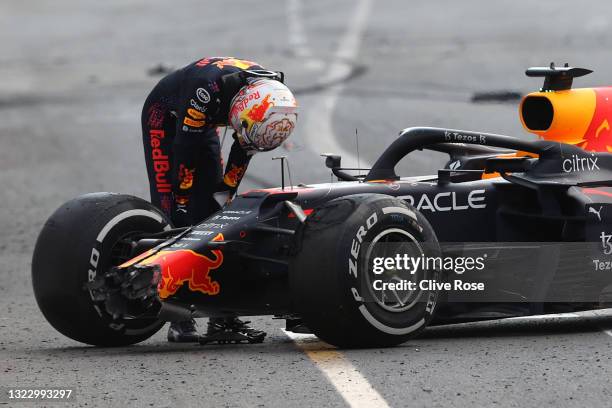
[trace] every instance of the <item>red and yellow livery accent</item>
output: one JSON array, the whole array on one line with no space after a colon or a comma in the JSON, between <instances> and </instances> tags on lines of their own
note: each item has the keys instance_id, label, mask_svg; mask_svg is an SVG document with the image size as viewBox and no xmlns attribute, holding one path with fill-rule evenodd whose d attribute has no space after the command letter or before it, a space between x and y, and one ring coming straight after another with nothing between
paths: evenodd
<instances>
[{"instance_id":1,"label":"red and yellow livery accent","mask_svg":"<svg viewBox=\"0 0 612 408\"><path fill-rule=\"evenodd\" d=\"M212 258L187 249L163 250L154 254L154 250L150 250L122 264L119 268L126 268L136 264L145 266L160 265L162 277L158 285L158 292L160 299L164 300L173 295L186 283L190 291L199 292L209 295L217 295L220 291L220 284L211 278L210 272L218 268L223 264L224 256L221 250L211 250ZM224 241L223 234L219 233L212 241Z\"/></svg>"},{"instance_id":2,"label":"red and yellow livery accent","mask_svg":"<svg viewBox=\"0 0 612 408\"><path fill-rule=\"evenodd\" d=\"M602 87L598 88L581 88L558 91L534 92L524 97L519 106L520 119L526 130L537 135L543 139L577 145L586 150L593 151L612 152L612 133L611 129L612 117L612 87Z\"/></svg>"}]
</instances>

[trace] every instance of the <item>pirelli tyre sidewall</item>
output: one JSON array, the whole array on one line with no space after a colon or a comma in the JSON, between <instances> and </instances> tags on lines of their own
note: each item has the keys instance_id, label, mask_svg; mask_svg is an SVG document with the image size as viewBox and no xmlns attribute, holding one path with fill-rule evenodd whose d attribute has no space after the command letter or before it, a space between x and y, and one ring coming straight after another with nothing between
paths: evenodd
<instances>
[{"instance_id":1,"label":"pirelli tyre sidewall","mask_svg":"<svg viewBox=\"0 0 612 408\"><path fill-rule=\"evenodd\" d=\"M164 323L153 318L134 319L114 322L104 310L92 300L90 292L83 288L85 284L118 262L117 244L120 239L136 233L155 233L171 228L169 220L149 202L133 196L110 193L92 193L74 199L59 207L45 224L38 238L32 260L32 277L34 293L39 307L50 324L61 333L77 341L98 346L116 346L132 344L147 339L160 329Z\"/></svg>"},{"instance_id":2,"label":"pirelli tyre sidewall","mask_svg":"<svg viewBox=\"0 0 612 408\"><path fill-rule=\"evenodd\" d=\"M315 334L326 342L341 347L376 347L397 345L420 332L432 318L439 295L437 291L422 292L412 306L391 311L374 301L366 292L372 281L361 260L370 242L391 230L413 237L423 248L427 256L439 255L439 245L433 229L421 213L401 199L379 194L358 194L335 199L314 211L298 234L298 250L290 269L290 282L295 308ZM428 278L439 279L439 273L432 270Z\"/></svg>"}]
</instances>

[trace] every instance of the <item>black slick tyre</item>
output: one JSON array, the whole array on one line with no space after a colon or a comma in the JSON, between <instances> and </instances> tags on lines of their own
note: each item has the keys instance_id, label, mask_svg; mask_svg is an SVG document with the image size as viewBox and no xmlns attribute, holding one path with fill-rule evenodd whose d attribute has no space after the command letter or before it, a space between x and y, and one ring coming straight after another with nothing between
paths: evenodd
<instances>
[{"instance_id":1,"label":"black slick tyre","mask_svg":"<svg viewBox=\"0 0 612 408\"><path fill-rule=\"evenodd\" d=\"M438 256L439 246L433 229L421 213L401 199L379 194L358 194L335 199L316 209L308 218L296 237L296 255L290 265L290 282L295 309L303 318L306 325L322 340L339 347L381 347L397 345L418 334L432 318L439 295L437 291L420 290L389 293L372 289L376 279L385 279L386 274L375 275L368 266L376 253L392 256L399 250L410 247L414 256ZM439 271L428 271L427 279L439 279ZM388 280L399 280L398 276L387 276ZM417 275L408 274L406 279L416 279Z\"/></svg>"}]
</instances>

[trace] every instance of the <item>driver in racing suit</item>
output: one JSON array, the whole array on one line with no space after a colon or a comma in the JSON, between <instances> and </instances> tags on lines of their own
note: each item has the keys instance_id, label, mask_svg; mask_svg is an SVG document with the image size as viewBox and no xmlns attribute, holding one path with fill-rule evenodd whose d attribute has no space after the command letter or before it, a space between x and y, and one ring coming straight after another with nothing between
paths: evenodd
<instances>
[{"instance_id":1,"label":"driver in racing suit","mask_svg":"<svg viewBox=\"0 0 612 408\"><path fill-rule=\"evenodd\" d=\"M283 83L283 73L264 70L258 63L229 57L213 57L199 60L164 77L153 89L144 103L142 114L143 141L152 202L172 219L175 227L188 226L200 222L220 208L215 196L224 195L228 201L235 193L244 175L252 155L257 152L271 150L279 146L293 131L297 118L297 104L292 93ZM236 334L262 341L266 333L251 328L237 317L227 318L210 318L206 337L225 341L224 335ZM199 338L194 321L171 322L167 340L175 342L196 342ZM234 140L224 171L218 129L222 126L232 126Z\"/></svg>"}]
</instances>

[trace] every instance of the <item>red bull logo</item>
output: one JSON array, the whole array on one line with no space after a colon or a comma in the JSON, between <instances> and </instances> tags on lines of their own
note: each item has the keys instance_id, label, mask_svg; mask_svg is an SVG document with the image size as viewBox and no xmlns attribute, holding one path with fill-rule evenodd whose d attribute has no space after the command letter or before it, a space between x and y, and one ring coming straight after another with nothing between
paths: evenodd
<instances>
[{"instance_id":1,"label":"red bull logo","mask_svg":"<svg viewBox=\"0 0 612 408\"><path fill-rule=\"evenodd\" d=\"M528 95L522 100L520 107L520 117L525 129L545 139L577 145L582 148L589 151L612 152L612 130L611 126L612 118L612 87L601 87L599 88L579 88L568 90L549 92L535 92Z\"/></svg>"},{"instance_id":2,"label":"red bull logo","mask_svg":"<svg viewBox=\"0 0 612 408\"><path fill-rule=\"evenodd\" d=\"M194 178L195 169L189 169L184 165L180 163L179 170L179 179L180 181L179 188L183 190L189 189L192 187Z\"/></svg>"},{"instance_id":3,"label":"red bull logo","mask_svg":"<svg viewBox=\"0 0 612 408\"><path fill-rule=\"evenodd\" d=\"M225 174L224 179L225 184L231 187L236 187L239 183L243 176L246 170L246 165L241 166L237 166L232 163L232 168Z\"/></svg>"},{"instance_id":4,"label":"red bull logo","mask_svg":"<svg viewBox=\"0 0 612 408\"><path fill-rule=\"evenodd\" d=\"M604 152L612 152L612 134L610 124L608 120L612 115L612 102L608 99L612 94L610 88L594 88L596 101L593 116L584 136L584 142L578 144L585 150Z\"/></svg>"},{"instance_id":5,"label":"red bull logo","mask_svg":"<svg viewBox=\"0 0 612 408\"><path fill-rule=\"evenodd\" d=\"M245 60L237 59L233 57L215 57L211 58L205 58L197 62L195 66L202 67L213 64L218 68L222 69L227 66L236 67L242 69L247 69L250 67L258 65L256 62Z\"/></svg>"},{"instance_id":6,"label":"red bull logo","mask_svg":"<svg viewBox=\"0 0 612 408\"><path fill-rule=\"evenodd\" d=\"M151 158L153 162L153 169L155 174L156 188L159 193L171 193L171 183L167 176L167 173L170 169L170 163L168 155L162 150L162 140L165 136L165 131L160 129L150 129L149 133L151 149Z\"/></svg>"},{"instance_id":7,"label":"red bull logo","mask_svg":"<svg viewBox=\"0 0 612 408\"><path fill-rule=\"evenodd\" d=\"M262 122L269 108L275 104L269 100L270 96L268 93L260 103L256 103L250 108L243 111L240 115L240 123L246 122L248 126L247 125L247 130L250 131L254 123Z\"/></svg>"},{"instance_id":8,"label":"red bull logo","mask_svg":"<svg viewBox=\"0 0 612 408\"><path fill-rule=\"evenodd\" d=\"M229 58L214 62L213 64L220 69L229 66L236 67L242 69L247 69L250 67L258 65L257 63L250 61L246 60L242 60L234 58Z\"/></svg>"},{"instance_id":9,"label":"red bull logo","mask_svg":"<svg viewBox=\"0 0 612 408\"><path fill-rule=\"evenodd\" d=\"M209 295L217 295L220 291L220 285L210 277L210 272L218 268L223 264L224 258L223 254L221 250L212 250L212 257L205 256L188 249L181 249L172 251L161 251L153 255L151 250L121 265L122 268L136 264L145 265L159 265L161 269L162 277L158 287L158 294L161 299L166 299L176 293L183 285L187 284L190 291L203 293ZM218 234L212 241L222 241L224 238L222 234Z\"/></svg>"}]
</instances>

